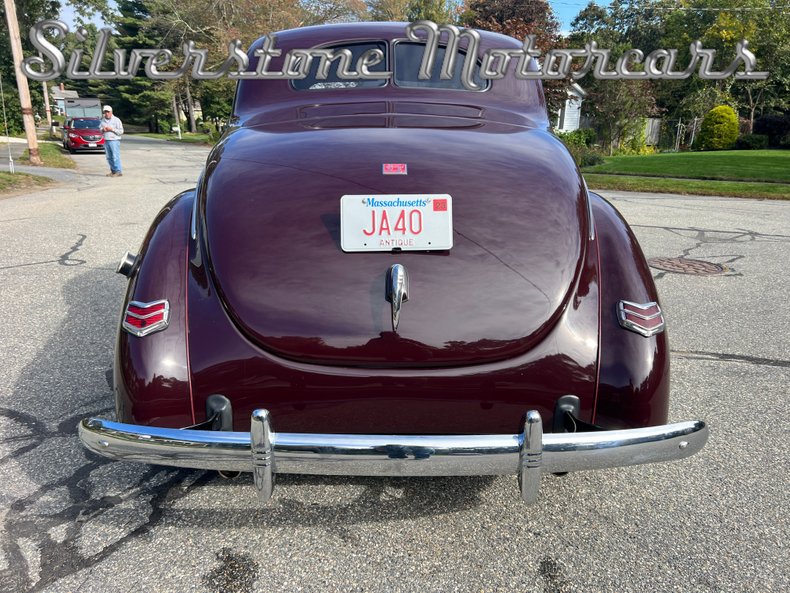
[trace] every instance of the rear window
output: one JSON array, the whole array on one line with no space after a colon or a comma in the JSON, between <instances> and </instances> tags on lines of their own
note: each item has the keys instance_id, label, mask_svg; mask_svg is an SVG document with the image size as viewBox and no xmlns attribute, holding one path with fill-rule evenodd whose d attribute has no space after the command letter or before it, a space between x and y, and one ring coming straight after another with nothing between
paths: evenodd
<instances>
[{"instance_id":1,"label":"rear window","mask_svg":"<svg viewBox=\"0 0 790 593\"><path fill-rule=\"evenodd\" d=\"M311 61L311 66L307 78L290 81L296 90L317 90L351 88L360 88L383 87L387 82L386 78L370 80L344 80L338 76L338 69L341 62L339 58L332 61L327 77L317 80L317 73L320 63L320 58L314 57ZM353 71L356 67L357 61L362 54L373 49L380 49L384 55L384 61L369 68L371 72L383 72L387 71L388 56L387 45L383 40L373 42L364 42L331 46L323 49L349 49L352 56L348 69Z\"/></svg>"},{"instance_id":2,"label":"rear window","mask_svg":"<svg viewBox=\"0 0 790 593\"><path fill-rule=\"evenodd\" d=\"M442 80L440 75L446 50L445 46L438 47L431 77L426 80L419 80L419 71L426 44L402 41L394 43L394 72L392 77L397 86L407 88L426 88L468 90L463 84L461 78L466 58L466 52L459 48L452 79ZM291 80L292 89L301 90L317 90L383 87L389 82L387 78L368 80L344 80L337 75L341 60L337 58L331 62L327 77L318 80L317 74L321 61L319 57L312 57L309 74L303 79ZM383 41L370 41L335 45L322 48L332 50L349 49L352 57L348 69L352 70L356 68L357 61L364 53L373 49L378 49L383 52L385 59L369 69L373 72L385 72L391 63L388 45ZM473 77L474 82L483 89L489 88L490 81L481 79L478 62Z\"/></svg>"},{"instance_id":3,"label":"rear window","mask_svg":"<svg viewBox=\"0 0 790 593\"><path fill-rule=\"evenodd\" d=\"M468 90L463 84L461 78L466 58L466 52L459 49L454 68L453 77L447 80L441 80L440 75L446 51L445 45L438 47L430 79L422 80L418 77L426 44L409 42L398 42L395 44L394 81L397 86L409 88L434 88L464 90ZM473 81L484 90L488 87L490 81L481 79L479 64L474 69Z\"/></svg>"}]
</instances>

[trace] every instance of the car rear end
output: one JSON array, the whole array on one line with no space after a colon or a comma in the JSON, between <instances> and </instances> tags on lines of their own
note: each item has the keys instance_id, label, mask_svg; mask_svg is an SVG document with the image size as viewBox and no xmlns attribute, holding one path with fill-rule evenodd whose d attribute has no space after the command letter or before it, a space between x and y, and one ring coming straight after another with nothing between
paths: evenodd
<instances>
[{"instance_id":1,"label":"car rear end","mask_svg":"<svg viewBox=\"0 0 790 593\"><path fill-rule=\"evenodd\" d=\"M104 138L99 126L99 118L75 118L72 122L71 126L65 134L64 142L65 146L70 152L85 151L104 151Z\"/></svg>"}]
</instances>

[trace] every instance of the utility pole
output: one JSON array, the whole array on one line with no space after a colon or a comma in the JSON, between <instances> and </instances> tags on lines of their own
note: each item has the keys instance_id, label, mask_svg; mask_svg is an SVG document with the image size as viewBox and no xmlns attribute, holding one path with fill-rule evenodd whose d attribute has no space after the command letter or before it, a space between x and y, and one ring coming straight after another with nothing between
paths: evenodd
<instances>
[{"instance_id":1,"label":"utility pole","mask_svg":"<svg viewBox=\"0 0 790 593\"><path fill-rule=\"evenodd\" d=\"M9 31L9 36L12 52L16 79L28 147L30 161L31 165L42 165L38 144L30 94L28 84L28 80L21 71L21 66L23 59L21 40L15 4L14 0L4 0L5 10Z\"/></svg>"},{"instance_id":2,"label":"utility pole","mask_svg":"<svg viewBox=\"0 0 790 593\"><path fill-rule=\"evenodd\" d=\"M50 105L47 85L47 81L43 81L42 84L43 89L45 112L46 110L47 126L48 130L51 130L52 126L52 118Z\"/></svg>"}]
</instances>

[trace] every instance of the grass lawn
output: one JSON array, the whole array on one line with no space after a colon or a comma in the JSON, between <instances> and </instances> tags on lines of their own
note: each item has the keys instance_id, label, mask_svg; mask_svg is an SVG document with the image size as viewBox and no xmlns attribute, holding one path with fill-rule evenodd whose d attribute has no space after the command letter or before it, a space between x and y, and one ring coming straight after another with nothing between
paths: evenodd
<instances>
[{"instance_id":1,"label":"grass lawn","mask_svg":"<svg viewBox=\"0 0 790 593\"><path fill-rule=\"evenodd\" d=\"M42 188L55 182L52 179L44 177L22 173L16 173L12 174L4 171L0 171L0 197L26 189L31 188Z\"/></svg>"},{"instance_id":2,"label":"grass lawn","mask_svg":"<svg viewBox=\"0 0 790 593\"><path fill-rule=\"evenodd\" d=\"M612 175L592 173L588 173L586 168L584 176L591 190L600 189L686 194L695 195L707 195L770 199L785 199L790 200L790 184L780 183L771 183L683 179L629 175Z\"/></svg>"},{"instance_id":3,"label":"grass lawn","mask_svg":"<svg viewBox=\"0 0 790 593\"><path fill-rule=\"evenodd\" d=\"M210 139L208 134L198 133L193 134L188 132L182 132L182 138L180 139L174 134L161 134L146 132L136 133L135 135L166 140L170 141L186 143L194 143L211 145L213 144Z\"/></svg>"},{"instance_id":4,"label":"grass lawn","mask_svg":"<svg viewBox=\"0 0 790 593\"><path fill-rule=\"evenodd\" d=\"M637 175L660 177L738 181L754 181L790 183L790 150L745 150L741 151L722 151L656 154L652 155L607 157L603 164L585 168L583 173Z\"/></svg>"},{"instance_id":5,"label":"grass lawn","mask_svg":"<svg viewBox=\"0 0 790 593\"><path fill-rule=\"evenodd\" d=\"M40 153L44 166L49 167L72 169L76 168L76 163L68 155L67 151L63 149L60 144L50 143L39 143ZM25 150L21 158L17 162L24 165L30 165L28 154L28 150Z\"/></svg>"}]
</instances>

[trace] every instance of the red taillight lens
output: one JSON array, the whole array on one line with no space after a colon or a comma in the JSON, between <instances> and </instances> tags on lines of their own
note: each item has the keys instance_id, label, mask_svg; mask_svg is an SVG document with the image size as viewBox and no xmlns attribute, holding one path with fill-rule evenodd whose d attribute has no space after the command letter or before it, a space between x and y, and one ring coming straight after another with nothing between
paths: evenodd
<instances>
[{"instance_id":1,"label":"red taillight lens","mask_svg":"<svg viewBox=\"0 0 790 593\"><path fill-rule=\"evenodd\" d=\"M169 321L169 302L166 300L162 300L146 303L134 301L129 302L125 311L122 326L128 332L138 337L142 337L151 333L165 329L168 325Z\"/></svg>"},{"instance_id":2,"label":"red taillight lens","mask_svg":"<svg viewBox=\"0 0 790 593\"><path fill-rule=\"evenodd\" d=\"M649 337L663 331L665 325L665 321L659 305L655 302L643 303L637 303L626 301L620 301L618 308L618 318L620 325L624 328L644 336Z\"/></svg>"}]
</instances>

